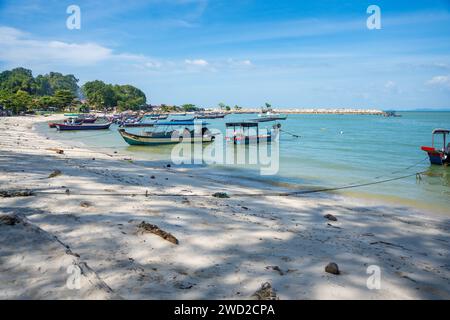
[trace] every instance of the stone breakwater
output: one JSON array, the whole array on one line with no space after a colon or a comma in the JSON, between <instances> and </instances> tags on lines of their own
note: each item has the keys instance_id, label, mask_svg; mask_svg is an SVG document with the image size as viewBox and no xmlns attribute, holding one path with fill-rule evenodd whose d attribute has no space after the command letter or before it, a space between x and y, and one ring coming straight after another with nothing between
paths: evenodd
<instances>
[{"instance_id":1,"label":"stone breakwater","mask_svg":"<svg viewBox=\"0 0 450 320\"><path fill-rule=\"evenodd\" d=\"M338 109L312 108L307 109L273 109L272 113L293 114L342 114L365 115L378 115L382 116L386 115L386 112L381 110L373 109ZM262 111L259 109L243 109L235 112L234 110L231 112L236 114L243 113L259 113ZM218 110L214 112L219 112Z\"/></svg>"}]
</instances>

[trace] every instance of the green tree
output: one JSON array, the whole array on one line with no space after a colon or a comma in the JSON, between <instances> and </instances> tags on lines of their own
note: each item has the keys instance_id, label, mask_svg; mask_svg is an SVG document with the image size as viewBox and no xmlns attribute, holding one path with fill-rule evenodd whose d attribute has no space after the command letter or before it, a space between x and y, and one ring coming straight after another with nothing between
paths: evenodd
<instances>
[{"instance_id":1,"label":"green tree","mask_svg":"<svg viewBox=\"0 0 450 320\"><path fill-rule=\"evenodd\" d=\"M187 112L195 112L201 110L198 108L193 104L183 104L181 107L182 111Z\"/></svg>"},{"instance_id":2,"label":"green tree","mask_svg":"<svg viewBox=\"0 0 450 320\"><path fill-rule=\"evenodd\" d=\"M137 110L145 106L147 100L145 94L139 89L133 86L129 85L114 85L114 92L115 96L116 104L121 111L126 110Z\"/></svg>"},{"instance_id":3,"label":"green tree","mask_svg":"<svg viewBox=\"0 0 450 320\"><path fill-rule=\"evenodd\" d=\"M82 88L82 91L87 100L89 105L98 108L105 108L117 106L116 105L117 102L113 86L106 84L101 81L98 80L85 83Z\"/></svg>"},{"instance_id":4,"label":"green tree","mask_svg":"<svg viewBox=\"0 0 450 320\"><path fill-rule=\"evenodd\" d=\"M16 68L12 70L0 73L0 90L4 90L14 94L19 91L23 91L33 95L36 89L36 85L32 73L32 71L24 68Z\"/></svg>"},{"instance_id":5,"label":"green tree","mask_svg":"<svg viewBox=\"0 0 450 320\"><path fill-rule=\"evenodd\" d=\"M70 107L72 106L75 100L76 96L69 90L57 90L54 96L57 108L61 110L65 108Z\"/></svg>"}]
</instances>

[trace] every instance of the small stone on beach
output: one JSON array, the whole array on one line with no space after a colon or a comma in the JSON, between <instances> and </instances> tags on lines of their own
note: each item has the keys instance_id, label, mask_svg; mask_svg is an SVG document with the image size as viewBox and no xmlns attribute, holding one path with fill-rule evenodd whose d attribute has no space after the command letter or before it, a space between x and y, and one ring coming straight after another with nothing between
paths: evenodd
<instances>
[{"instance_id":1,"label":"small stone on beach","mask_svg":"<svg viewBox=\"0 0 450 320\"><path fill-rule=\"evenodd\" d=\"M47 177L49 178L53 178L58 176L62 174L63 173L59 170L55 170Z\"/></svg>"},{"instance_id":2,"label":"small stone on beach","mask_svg":"<svg viewBox=\"0 0 450 320\"><path fill-rule=\"evenodd\" d=\"M211 196L218 198L230 198L230 197L227 193L223 192L219 192L215 193Z\"/></svg>"},{"instance_id":3,"label":"small stone on beach","mask_svg":"<svg viewBox=\"0 0 450 320\"><path fill-rule=\"evenodd\" d=\"M323 217L331 221L337 221L337 219L334 215L330 214L327 214Z\"/></svg>"},{"instance_id":4,"label":"small stone on beach","mask_svg":"<svg viewBox=\"0 0 450 320\"><path fill-rule=\"evenodd\" d=\"M339 268L337 264L333 262L331 262L325 267L325 271L328 273L336 275L339 275L340 273L340 272Z\"/></svg>"},{"instance_id":5,"label":"small stone on beach","mask_svg":"<svg viewBox=\"0 0 450 320\"><path fill-rule=\"evenodd\" d=\"M93 206L91 205L93 204L88 201L82 201L80 204L81 207L86 208Z\"/></svg>"}]
</instances>

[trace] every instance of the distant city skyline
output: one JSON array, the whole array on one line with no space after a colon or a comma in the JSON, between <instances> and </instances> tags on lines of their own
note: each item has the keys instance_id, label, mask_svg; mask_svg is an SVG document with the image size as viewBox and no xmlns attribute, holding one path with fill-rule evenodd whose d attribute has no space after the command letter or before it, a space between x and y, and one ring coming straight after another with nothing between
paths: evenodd
<instances>
[{"instance_id":1,"label":"distant city skyline","mask_svg":"<svg viewBox=\"0 0 450 320\"><path fill-rule=\"evenodd\" d=\"M275 108L366 108L403 110L426 109L450 109L450 4L449 0L413 1L340 1L334 0L307 2L303 1L212 0L86 1L0 0L0 71L20 67L30 68L35 75L55 71L74 75L80 79L80 84L97 79L109 83L135 85L146 93L149 103L177 105L191 103L203 107L213 107L222 102L230 106L259 107L268 101ZM381 30L369 30L365 22L370 15L366 11L370 5L377 5L381 10ZM66 11L71 4L81 8L81 29L67 29L66 22L70 15Z\"/></svg>"}]
</instances>

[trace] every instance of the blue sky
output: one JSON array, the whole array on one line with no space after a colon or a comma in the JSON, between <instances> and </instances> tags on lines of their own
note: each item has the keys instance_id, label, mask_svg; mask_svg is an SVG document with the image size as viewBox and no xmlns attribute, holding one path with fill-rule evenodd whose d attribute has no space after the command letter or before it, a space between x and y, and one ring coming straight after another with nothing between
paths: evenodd
<instances>
[{"instance_id":1,"label":"blue sky","mask_svg":"<svg viewBox=\"0 0 450 320\"><path fill-rule=\"evenodd\" d=\"M75 74L83 82L98 79L111 83L132 84L142 89L152 103L180 104L191 103L206 107L222 102L233 105L256 107L268 102L277 107L341 107L393 109L436 108L450 107L450 0L409 1L345 0L312 1L260 0L113 0L109 1L49 0L0 0L0 70L21 66L31 68L35 74L56 71ZM366 27L367 7L373 3L381 8L382 30L370 30ZM66 29L67 7L74 4L81 8L81 30Z\"/></svg>"}]
</instances>

